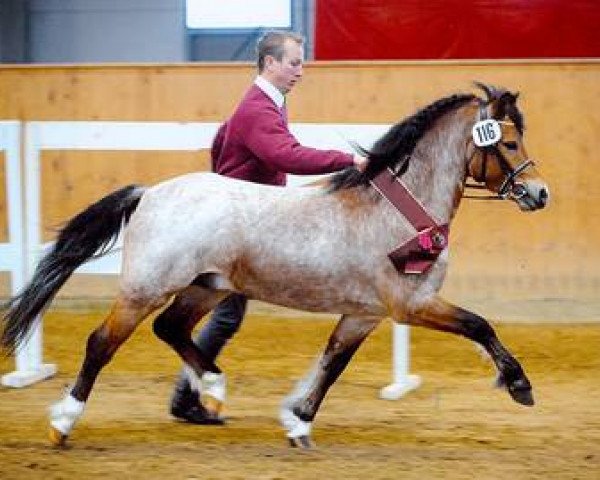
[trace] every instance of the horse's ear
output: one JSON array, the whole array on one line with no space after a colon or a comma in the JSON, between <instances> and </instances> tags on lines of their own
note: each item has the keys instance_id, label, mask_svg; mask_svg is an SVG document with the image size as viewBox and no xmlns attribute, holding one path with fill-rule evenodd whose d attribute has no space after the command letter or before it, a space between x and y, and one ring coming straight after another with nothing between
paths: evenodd
<instances>
[{"instance_id":1,"label":"horse's ear","mask_svg":"<svg viewBox=\"0 0 600 480\"><path fill-rule=\"evenodd\" d=\"M508 91L504 91L500 97L500 99L499 99L501 103L510 104L515 104L517 99L519 95L519 93L513 93Z\"/></svg>"},{"instance_id":2,"label":"horse's ear","mask_svg":"<svg viewBox=\"0 0 600 480\"><path fill-rule=\"evenodd\" d=\"M484 92L486 96L486 100L488 103L494 100L496 96L496 89L481 82L475 81L474 80L473 84Z\"/></svg>"},{"instance_id":3,"label":"horse's ear","mask_svg":"<svg viewBox=\"0 0 600 480\"><path fill-rule=\"evenodd\" d=\"M518 93L514 93L507 91L503 91L500 97L494 104L494 118L498 119L502 119L507 116L514 122L519 132L522 134L524 129L522 114L519 111L516 102L519 95Z\"/></svg>"},{"instance_id":4,"label":"horse's ear","mask_svg":"<svg viewBox=\"0 0 600 480\"><path fill-rule=\"evenodd\" d=\"M518 95L513 93L506 90L502 92L496 103L496 118L502 118L507 115L510 110L516 108L516 102Z\"/></svg>"}]
</instances>

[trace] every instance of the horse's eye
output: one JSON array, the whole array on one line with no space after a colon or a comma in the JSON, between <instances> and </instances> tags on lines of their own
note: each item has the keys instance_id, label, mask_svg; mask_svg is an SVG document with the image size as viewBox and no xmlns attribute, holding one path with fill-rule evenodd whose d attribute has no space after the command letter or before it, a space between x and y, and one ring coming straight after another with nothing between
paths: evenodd
<instances>
[{"instance_id":1,"label":"horse's eye","mask_svg":"<svg viewBox=\"0 0 600 480\"><path fill-rule=\"evenodd\" d=\"M507 149L512 150L517 150L518 148L517 142L511 141L507 141L509 142L503 142L503 144Z\"/></svg>"}]
</instances>

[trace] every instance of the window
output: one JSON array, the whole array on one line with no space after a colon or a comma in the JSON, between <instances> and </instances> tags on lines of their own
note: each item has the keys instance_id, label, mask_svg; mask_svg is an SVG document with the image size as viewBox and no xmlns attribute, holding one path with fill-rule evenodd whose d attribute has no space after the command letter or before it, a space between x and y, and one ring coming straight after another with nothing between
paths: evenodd
<instances>
[{"instance_id":1,"label":"window","mask_svg":"<svg viewBox=\"0 0 600 480\"><path fill-rule=\"evenodd\" d=\"M291 0L186 0L186 24L188 29L255 29L260 27L285 29L291 27Z\"/></svg>"}]
</instances>

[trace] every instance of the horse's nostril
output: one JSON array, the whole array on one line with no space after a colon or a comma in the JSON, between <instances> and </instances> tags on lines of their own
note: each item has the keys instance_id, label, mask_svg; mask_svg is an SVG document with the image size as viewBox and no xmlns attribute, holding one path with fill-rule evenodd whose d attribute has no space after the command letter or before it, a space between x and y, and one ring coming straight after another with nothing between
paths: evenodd
<instances>
[{"instance_id":1,"label":"horse's nostril","mask_svg":"<svg viewBox=\"0 0 600 480\"><path fill-rule=\"evenodd\" d=\"M541 189L539 195L539 202L542 206L546 205L546 204L548 200L548 191L545 187Z\"/></svg>"}]
</instances>

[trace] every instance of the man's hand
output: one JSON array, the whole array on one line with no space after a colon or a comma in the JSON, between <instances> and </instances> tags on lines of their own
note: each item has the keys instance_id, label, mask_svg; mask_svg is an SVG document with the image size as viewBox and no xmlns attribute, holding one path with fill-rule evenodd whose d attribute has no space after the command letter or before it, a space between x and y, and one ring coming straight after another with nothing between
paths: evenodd
<instances>
[{"instance_id":1,"label":"man's hand","mask_svg":"<svg viewBox=\"0 0 600 480\"><path fill-rule=\"evenodd\" d=\"M355 154L354 157L354 163L356 167L360 172L364 172L368 164L368 160L367 158L357 154Z\"/></svg>"}]
</instances>

